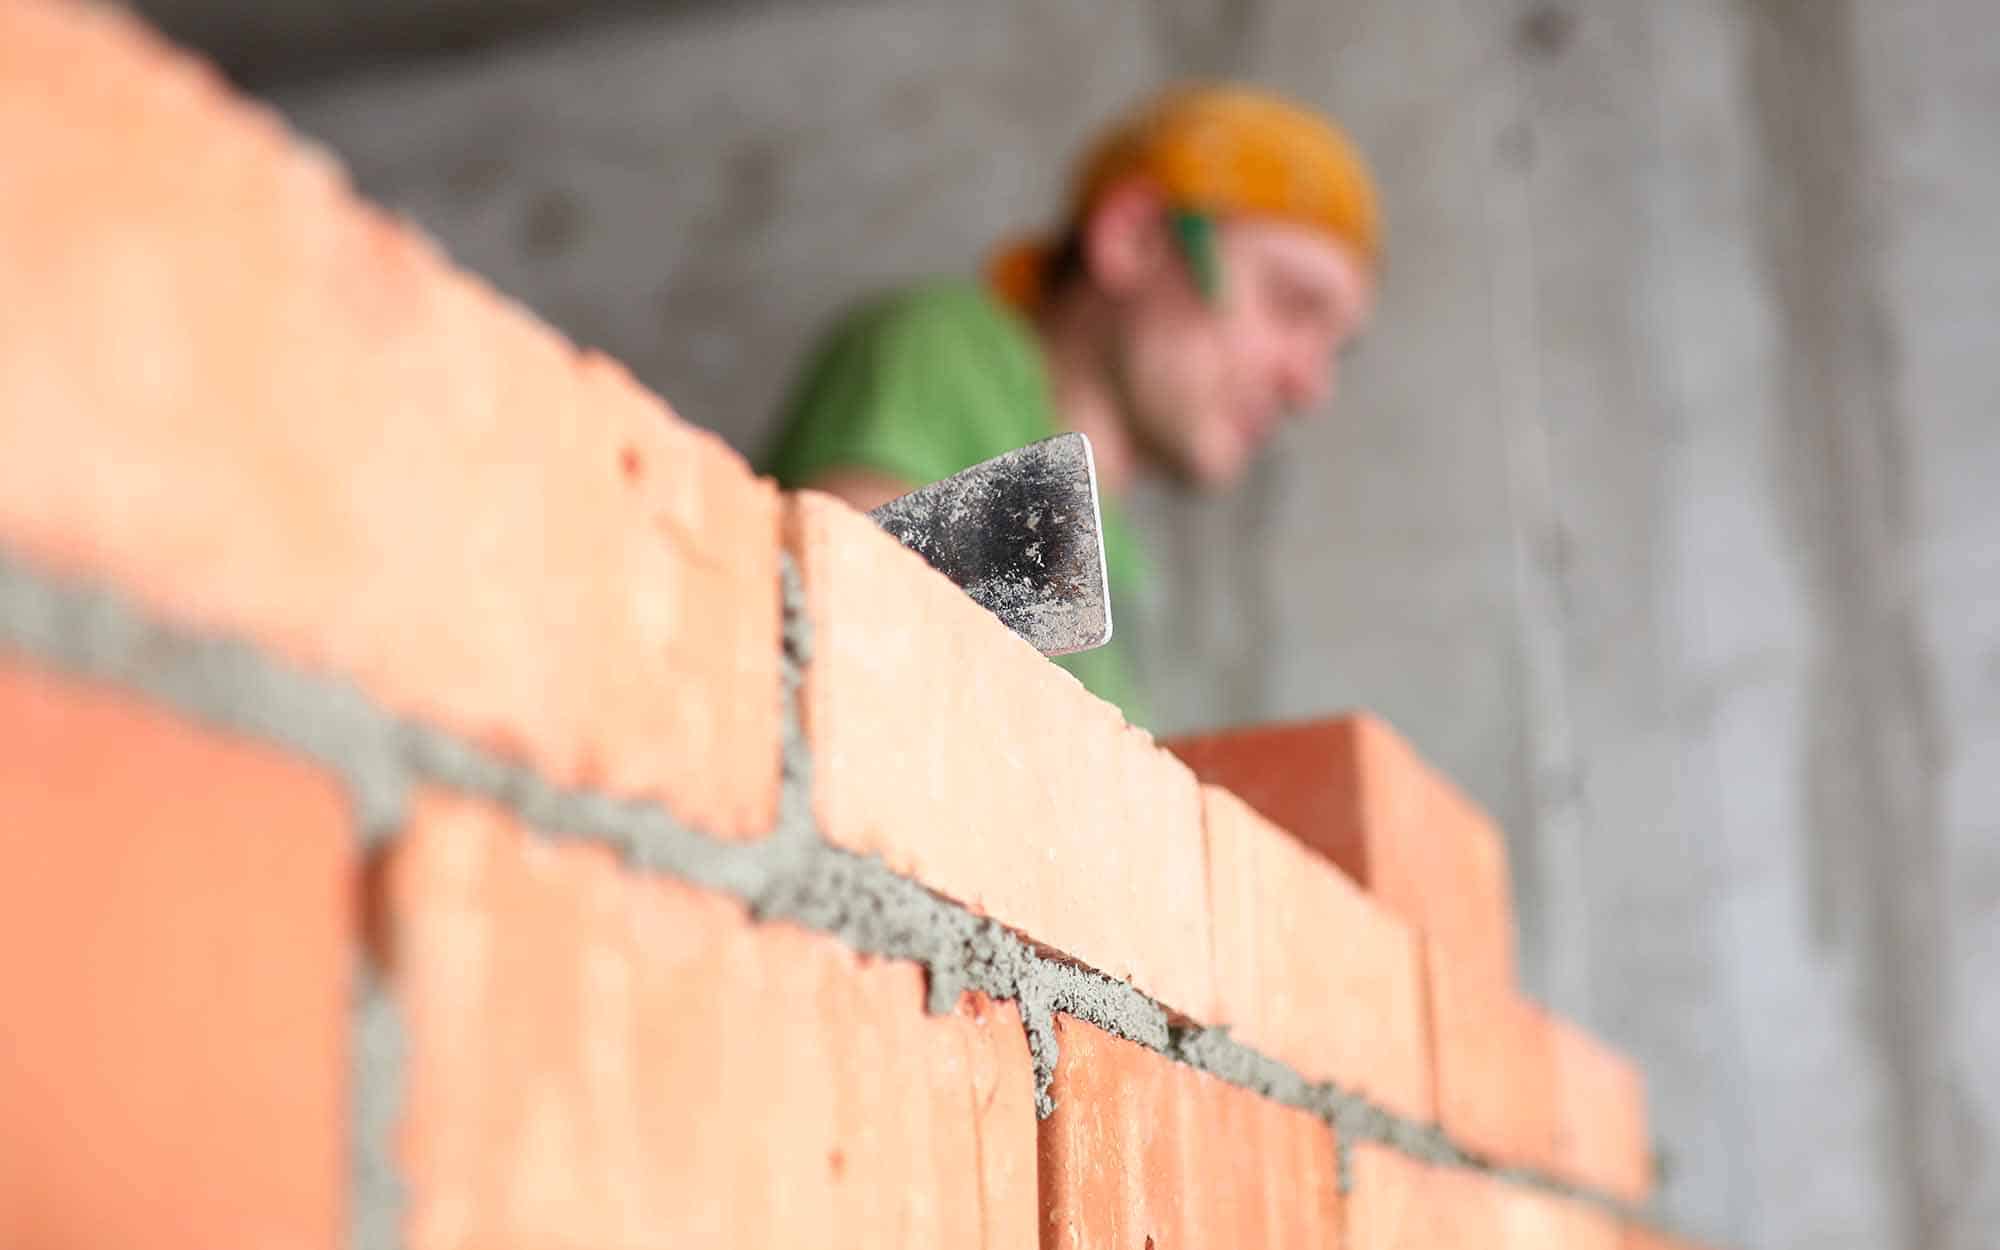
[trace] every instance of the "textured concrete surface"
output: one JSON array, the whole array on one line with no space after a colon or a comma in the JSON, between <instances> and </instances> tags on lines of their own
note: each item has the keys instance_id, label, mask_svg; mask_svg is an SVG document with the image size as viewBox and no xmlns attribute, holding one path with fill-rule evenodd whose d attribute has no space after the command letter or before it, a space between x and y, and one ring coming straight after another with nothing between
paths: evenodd
<instances>
[{"instance_id":1,"label":"textured concrete surface","mask_svg":"<svg viewBox=\"0 0 2000 1250\"><path fill-rule=\"evenodd\" d=\"M1553 5L1312 3L985 6L868 1L829 7L701 6L273 91L294 120L348 157L364 190L414 215L455 254L748 449L764 438L790 364L824 316L858 290L921 273L965 271L999 234L1046 218L1063 154L1128 96L1172 72L1243 72L1337 109L1380 163L1388 197L1390 280L1378 331L1349 364L1337 410L1293 428L1250 490L1220 501L1143 500L1165 585L1135 621L1166 730L1367 705L1384 714L1494 812L1509 831L1531 985L1635 1054L1647 1072L1668 1164L1665 1207L1700 1232L1755 1247L1973 1247L1999 1217L1999 1009L1975 979L2000 950L2000 599L1990 588L2000 563L2000 374L1991 362L2000 158L1984 131L2000 100L1992 16L1975 0Z\"/></svg>"}]
</instances>

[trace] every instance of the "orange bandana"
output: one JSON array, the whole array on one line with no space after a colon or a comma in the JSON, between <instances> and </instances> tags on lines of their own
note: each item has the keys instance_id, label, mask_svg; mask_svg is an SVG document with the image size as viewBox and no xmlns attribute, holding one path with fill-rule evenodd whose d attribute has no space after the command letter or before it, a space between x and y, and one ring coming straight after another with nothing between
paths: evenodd
<instances>
[{"instance_id":1,"label":"orange bandana","mask_svg":"<svg viewBox=\"0 0 2000 1250\"><path fill-rule=\"evenodd\" d=\"M1098 143L1081 163L1072 190L1069 222L1082 222L1109 190L1136 178L1153 184L1174 209L1215 216L1264 216L1320 229L1351 246L1371 270L1379 262L1380 232L1376 189L1360 154L1339 128L1319 115L1276 96L1236 86L1196 85L1172 89L1143 106ZM1043 275L1053 245L1032 239L1002 248L988 267L988 281L1010 304L1027 310L1039 302Z\"/></svg>"}]
</instances>

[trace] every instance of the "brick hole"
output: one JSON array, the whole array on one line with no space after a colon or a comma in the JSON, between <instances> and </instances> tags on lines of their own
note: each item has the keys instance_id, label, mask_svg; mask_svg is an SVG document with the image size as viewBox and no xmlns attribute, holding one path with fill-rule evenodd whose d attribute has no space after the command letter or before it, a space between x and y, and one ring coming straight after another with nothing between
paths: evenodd
<instances>
[{"instance_id":1,"label":"brick hole","mask_svg":"<svg viewBox=\"0 0 2000 1250\"><path fill-rule=\"evenodd\" d=\"M390 912L388 880L393 851L385 848L370 852L359 866L358 899L359 923L363 952L379 972L393 973L396 967L395 930Z\"/></svg>"}]
</instances>

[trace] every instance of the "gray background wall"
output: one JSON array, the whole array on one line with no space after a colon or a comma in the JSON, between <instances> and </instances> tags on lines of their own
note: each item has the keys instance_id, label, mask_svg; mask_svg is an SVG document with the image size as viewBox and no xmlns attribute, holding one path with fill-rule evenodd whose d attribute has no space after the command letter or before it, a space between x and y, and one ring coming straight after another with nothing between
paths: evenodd
<instances>
[{"instance_id":1,"label":"gray background wall","mask_svg":"<svg viewBox=\"0 0 2000 1250\"><path fill-rule=\"evenodd\" d=\"M455 255L586 343L620 355L688 417L755 449L812 329L855 292L919 274L968 271L992 239L1048 220L1065 155L1138 91L1188 71L1246 76L1326 106L1355 131L1384 178L1393 251L1378 331L1353 361L1334 409L1294 427L1248 489L1225 499L1140 501L1167 583L1135 623L1166 730L1367 705L1389 717L1501 818L1510 836L1531 988L1641 1058L1669 1168L1663 1205L1696 1232L1770 1250L1993 1246L2000 1221L2000 1002L1983 992L2000 947L2000 370L1998 366L2000 14L1979 0L1610 0L1586 7L1434 0L690 4L562 22L574 5L538 0L338 8L296 0L249 24L206 0L154 5L166 23L206 41L351 165L363 190L423 222ZM400 56L443 41L477 53Z\"/></svg>"}]
</instances>

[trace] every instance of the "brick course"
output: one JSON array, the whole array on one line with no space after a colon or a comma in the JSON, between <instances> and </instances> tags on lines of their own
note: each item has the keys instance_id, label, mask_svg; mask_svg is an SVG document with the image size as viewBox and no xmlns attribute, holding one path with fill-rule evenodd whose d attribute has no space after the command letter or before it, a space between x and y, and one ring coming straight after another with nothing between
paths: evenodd
<instances>
[{"instance_id":1,"label":"brick course","mask_svg":"<svg viewBox=\"0 0 2000 1250\"><path fill-rule=\"evenodd\" d=\"M1481 973L1462 970L1448 953L1426 942L1425 950L1439 1121L1447 1133L1469 1149L1498 1164L1549 1170L1557 1164L1557 1090L1549 1017L1543 1009Z\"/></svg>"},{"instance_id":2,"label":"brick course","mask_svg":"<svg viewBox=\"0 0 2000 1250\"><path fill-rule=\"evenodd\" d=\"M1408 926L1381 908L1341 873L1225 790L1203 788L1218 1003L1216 1021L1231 1028L1235 1037L1284 1061L1311 1080L1331 1080L1411 1119L1430 1120L1434 1111L1419 945Z\"/></svg>"},{"instance_id":3,"label":"brick course","mask_svg":"<svg viewBox=\"0 0 2000 1250\"><path fill-rule=\"evenodd\" d=\"M1557 1090L1557 1133L1555 1171L1567 1179L1599 1189L1633 1204L1643 1204L1651 1198L1653 1171L1643 1075L1631 1061L1571 1023L1552 1019L1550 1033Z\"/></svg>"},{"instance_id":4,"label":"brick course","mask_svg":"<svg viewBox=\"0 0 2000 1250\"><path fill-rule=\"evenodd\" d=\"M813 640L803 693L803 721L814 756L815 810L828 837L851 849L879 854L893 867L1104 973L1126 980L1196 1019L1212 1014L1200 798L1191 774L1122 718L860 514L829 497L806 493L794 499L788 536L802 568Z\"/></svg>"},{"instance_id":5,"label":"brick course","mask_svg":"<svg viewBox=\"0 0 2000 1250\"><path fill-rule=\"evenodd\" d=\"M1013 1005L968 998L951 1016L926 1016L921 974L909 964L867 962L830 938L777 925L752 926L739 904L668 881L630 876L598 847L552 845L530 838L486 804L426 794L385 880L395 986L410 1034L405 1143L408 1242L414 1250L522 1246L1024 1246L1034 1234L1035 1126L1026 1040Z\"/></svg>"},{"instance_id":6,"label":"brick course","mask_svg":"<svg viewBox=\"0 0 2000 1250\"><path fill-rule=\"evenodd\" d=\"M9 165L0 218L0 446L0 542L51 565L104 577L178 621L248 635L280 653L357 678L389 704L525 756L560 780L664 798L683 816L717 832L756 833L770 826L778 781L777 496L714 437L686 426L606 359L580 354L477 282L452 271L416 232L353 199L332 161L290 142L273 116L232 99L212 72L159 46L130 18L102 8L28 3L0 7L0 145Z\"/></svg>"},{"instance_id":7,"label":"brick course","mask_svg":"<svg viewBox=\"0 0 2000 1250\"><path fill-rule=\"evenodd\" d=\"M1500 1243L1500 1217L1496 1202L1496 1185L1478 1174L1431 1166L1379 1145L1364 1143L1354 1147L1351 1164L1351 1188L1346 1200L1345 1250L1489 1250Z\"/></svg>"},{"instance_id":8,"label":"brick course","mask_svg":"<svg viewBox=\"0 0 2000 1250\"><path fill-rule=\"evenodd\" d=\"M1235 792L1256 810L1328 858L1437 944L1454 952L1460 964L1511 985L1515 973L1514 930L1504 840L1489 818L1417 755L1410 745L1383 722L1365 714L1326 720L1248 727L1172 739L1165 744L1203 780Z\"/></svg>"}]
</instances>

